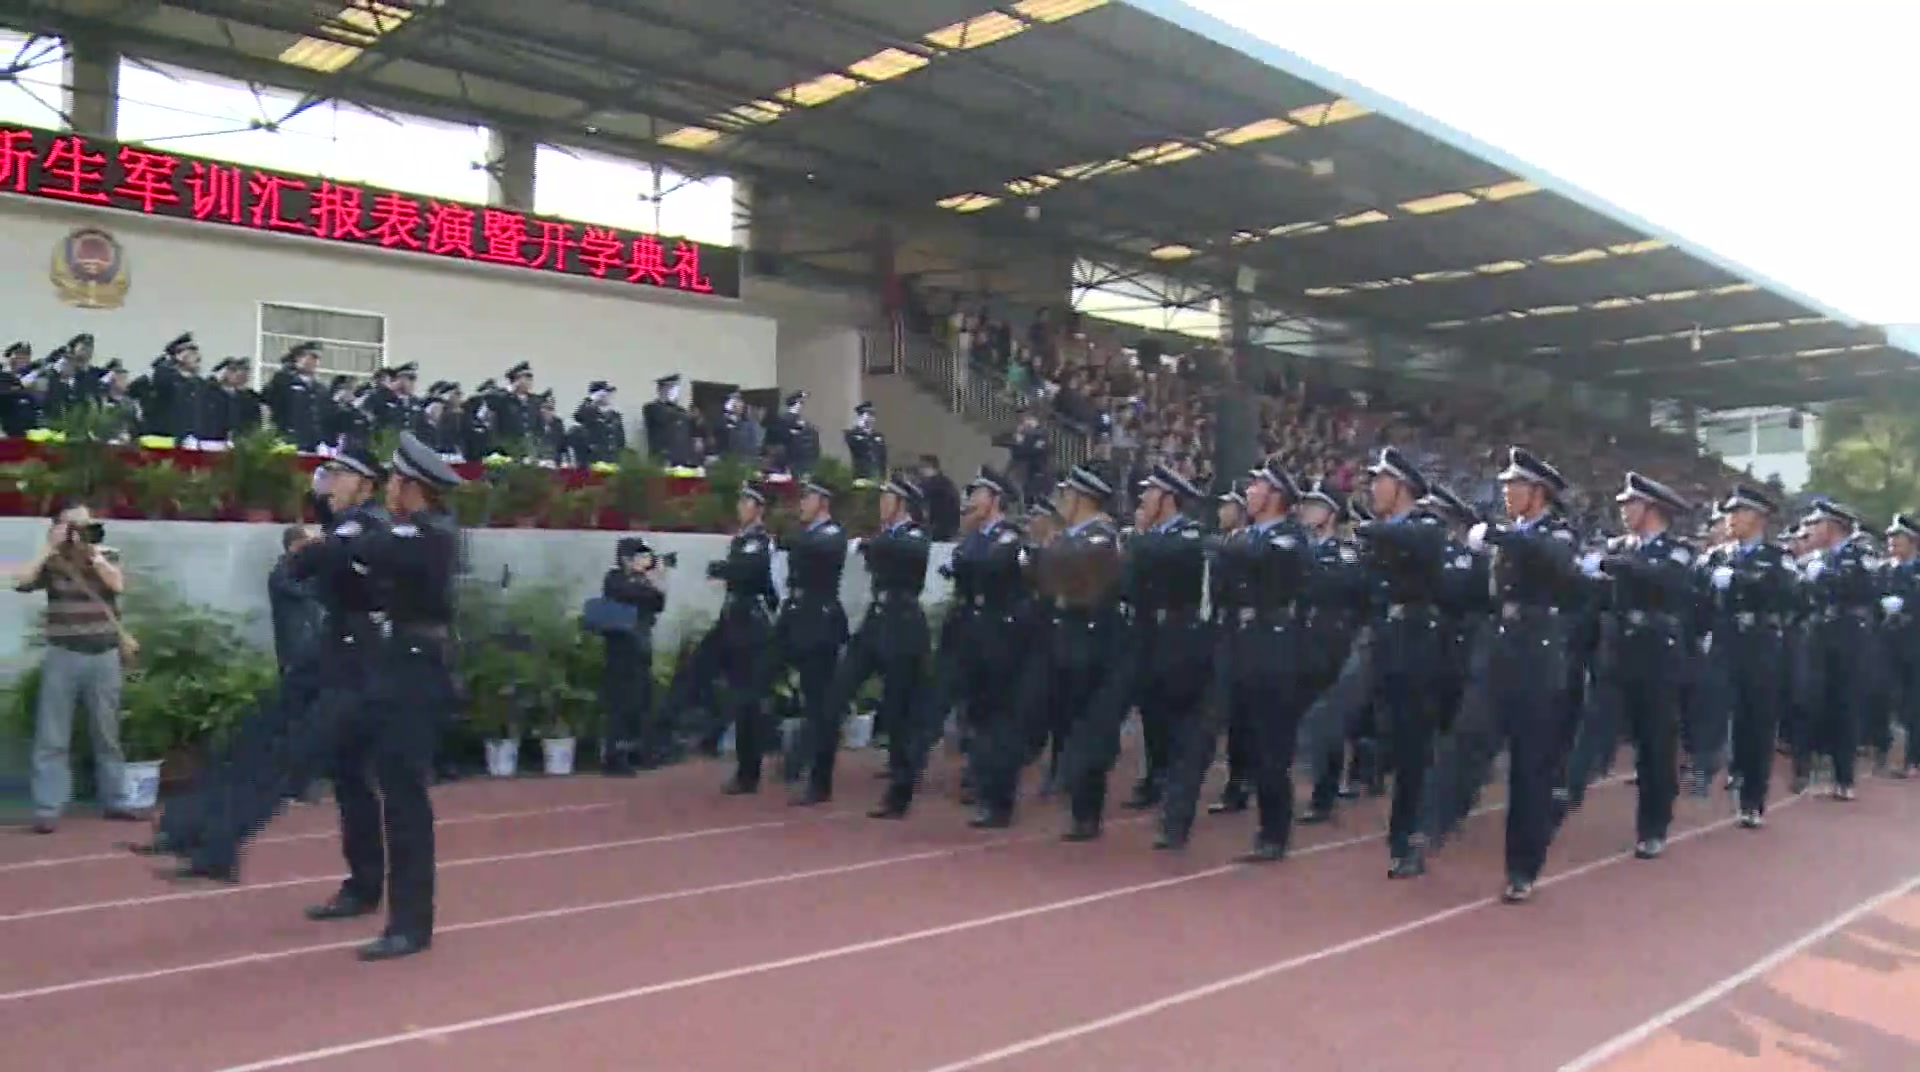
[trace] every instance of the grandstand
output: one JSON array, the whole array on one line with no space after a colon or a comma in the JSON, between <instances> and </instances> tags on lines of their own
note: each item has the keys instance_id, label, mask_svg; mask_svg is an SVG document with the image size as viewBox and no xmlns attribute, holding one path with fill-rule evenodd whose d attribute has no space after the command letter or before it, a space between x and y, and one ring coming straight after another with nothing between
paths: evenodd
<instances>
[{"instance_id":1,"label":"grandstand","mask_svg":"<svg viewBox=\"0 0 1920 1072\"><path fill-rule=\"evenodd\" d=\"M1582 385L1581 395L1714 408L1793 404L1920 387L1920 365L1867 326L1710 255L1412 111L1174 1L1022 0L983 10L982 0L719 0L690 7L659 0L469 0L456 6L359 0L318 21L312 3L197 0L124 6L81 0L36 0L5 18L110 54L122 52L418 114L482 121L520 137L662 161L692 174L726 172L747 184L748 242L760 266L801 265L872 279L875 245L889 248L894 273L948 278L1042 304L1064 304L1076 262L1100 265L1109 277L1170 280L1164 304L1219 309L1230 340L1317 353L1337 351L1381 367L1427 355L1469 375L1493 363Z\"/></svg>"}]
</instances>

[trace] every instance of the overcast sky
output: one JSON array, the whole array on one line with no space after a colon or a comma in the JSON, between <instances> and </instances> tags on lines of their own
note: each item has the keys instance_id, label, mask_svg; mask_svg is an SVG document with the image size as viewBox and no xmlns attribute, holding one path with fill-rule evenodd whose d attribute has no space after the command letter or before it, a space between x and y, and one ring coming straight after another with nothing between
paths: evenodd
<instances>
[{"instance_id":1,"label":"overcast sky","mask_svg":"<svg viewBox=\"0 0 1920 1072\"><path fill-rule=\"evenodd\" d=\"M1423 0L1187 0L1191 5L1415 108L1754 271L1871 323L1920 323L1920 210L1912 161L1920 3L1913 0L1451 0L1442 4Z\"/></svg>"}]
</instances>

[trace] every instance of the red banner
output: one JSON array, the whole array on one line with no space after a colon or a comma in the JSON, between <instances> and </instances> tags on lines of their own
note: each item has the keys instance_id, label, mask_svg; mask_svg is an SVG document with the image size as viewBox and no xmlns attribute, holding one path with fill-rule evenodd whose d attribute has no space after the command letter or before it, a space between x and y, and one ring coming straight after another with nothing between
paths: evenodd
<instances>
[{"instance_id":1,"label":"red banner","mask_svg":"<svg viewBox=\"0 0 1920 1072\"><path fill-rule=\"evenodd\" d=\"M269 232L295 234L321 240L688 293L739 298L742 257L737 249L572 222L515 211L391 191L362 184L295 175L29 127L0 124L0 193Z\"/></svg>"}]
</instances>

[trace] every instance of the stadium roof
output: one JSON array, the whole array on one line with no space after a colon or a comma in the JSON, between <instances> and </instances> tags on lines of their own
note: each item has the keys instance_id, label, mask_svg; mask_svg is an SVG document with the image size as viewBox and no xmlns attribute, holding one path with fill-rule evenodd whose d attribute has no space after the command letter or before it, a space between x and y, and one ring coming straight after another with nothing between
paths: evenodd
<instances>
[{"instance_id":1,"label":"stadium roof","mask_svg":"<svg viewBox=\"0 0 1920 1072\"><path fill-rule=\"evenodd\" d=\"M1457 347L1472 358L1530 363L1554 374L1724 408L1920 390L1920 358L1890 346L1885 334L1716 258L1381 96L1173 0L573 0L459 0L459 4L309 0L28 0L26 12L0 14L30 30L91 37L128 54L413 113L492 123L564 144L813 187L904 220L950 217L1006 238L1204 283L1219 295L1250 267L1263 305Z\"/></svg>"}]
</instances>

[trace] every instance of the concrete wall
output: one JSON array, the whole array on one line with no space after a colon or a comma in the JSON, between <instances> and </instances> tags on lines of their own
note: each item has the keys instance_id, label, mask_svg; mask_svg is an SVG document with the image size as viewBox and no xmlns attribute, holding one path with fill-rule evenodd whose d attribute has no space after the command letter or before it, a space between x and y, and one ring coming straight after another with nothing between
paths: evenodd
<instances>
[{"instance_id":1,"label":"concrete wall","mask_svg":"<svg viewBox=\"0 0 1920 1072\"><path fill-rule=\"evenodd\" d=\"M876 426L887 437L891 464L896 467L908 466L919 454L928 453L939 456L944 471L961 485L984 464L1003 470L1007 462L1007 450L992 445L991 437L944 407L938 399L908 377L896 373L864 376L864 395L876 405Z\"/></svg>"},{"instance_id":2,"label":"concrete wall","mask_svg":"<svg viewBox=\"0 0 1920 1072\"><path fill-rule=\"evenodd\" d=\"M191 602L250 616L250 635L263 646L271 644L265 577L279 555L280 526L268 524L109 521L107 543L121 552L131 586L162 584ZM625 533L501 529L470 533L471 581L498 584L505 577L513 587L559 584L582 600L597 594L603 572L611 565L614 545ZM675 644L692 629L703 628L718 609L720 586L705 579L705 564L725 554L725 536L643 533L655 550L680 554L679 565L668 578L668 609L654 635L658 646ZM37 633L44 596L11 593L0 599L0 676L10 676L29 663L29 639ZM16 565L28 559L45 535L44 520L5 517L0 520L0 563ZM864 611L869 586L861 557L850 555L842 591L850 616ZM947 599L952 585L937 572L952 554L950 543L935 546L923 601L930 607ZM17 775L21 770L21 743L0 738L0 781ZM775 580L784 592L784 554L775 559Z\"/></svg>"}]
</instances>

